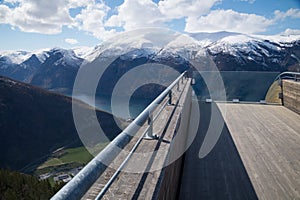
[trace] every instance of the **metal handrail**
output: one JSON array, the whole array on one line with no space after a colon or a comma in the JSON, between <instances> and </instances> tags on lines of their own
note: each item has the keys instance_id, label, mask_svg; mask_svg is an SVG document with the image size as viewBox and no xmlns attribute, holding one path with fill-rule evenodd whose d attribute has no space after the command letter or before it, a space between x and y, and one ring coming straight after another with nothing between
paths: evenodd
<instances>
[{"instance_id":1,"label":"metal handrail","mask_svg":"<svg viewBox=\"0 0 300 200\"><path fill-rule=\"evenodd\" d=\"M181 78L186 75L187 71L184 71L174 82L161 93L158 97L141 112L135 120L126 127L123 131L94 158L69 182L50 199L54 200L58 200L69 199L67 200L79 199L83 196L90 187L99 177L103 173L107 167L104 163L111 163L115 157L119 154L122 149L127 145L142 126L157 107L165 98L166 96L170 94L174 86L179 82Z\"/></svg>"},{"instance_id":2,"label":"metal handrail","mask_svg":"<svg viewBox=\"0 0 300 200\"><path fill-rule=\"evenodd\" d=\"M148 123L149 126L146 128L137 141L125 159L113 175L105 185L95 199L98 200L100 200L105 194L113 182L120 173L132 156L134 152L135 152L142 140L146 138L150 138L146 134L153 131L153 123L159 116L166 106L168 102L167 100L161 107L160 109L154 117L151 116L147 119L151 121L150 124ZM152 132L150 135L151 135L150 137L152 136Z\"/></svg>"},{"instance_id":3,"label":"metal handrail","mask_svg":"<svg viewBox=\"0 0 300 200\"><path fill-rule=\"evenodd\" d=\"M148 119L148 126L141 135L138 140L125 159L113 175L105 185L95 199L98 200L100 200L105 194L113 182L120 173L132 156L143 139L147 138L151 137L155 139L157 137L153 136L155 137L152 136L153 128L153 123L160 115L162 111L163 111L167 104L171 105L168 100L161 106L161 107L157 112L155 116L153 117L151 113L150 116ZM179 80L177 83L177 91L179 91ZM184 90L183 88L179 96L181 96ZM178 104L180 98L178 98L176 105ZM152 134L148 135L150 131L151 133ZM169 95L169 101L171 97ZM183 77L182 79L181 78L183 84ZM150 123L149 125L149 121L150 119Z\"/></svg>"},{"instance_id":4,"label":"metal handrail","mask_svg":"<svg viewBox=\"0 0 300 200\"><path fill-rule=\"evenodd\" d=\"M284 72L280 74L275 78L275 81L283 79L291 79L298 80L297 77L298 76L300 76L300 72Z\"/></svg>"},{"instance_id":5,"label":"metal handrail","mask_svg":"<svg viewBox=\"0 0 300 200\"><path fill-rule=\"evenodd\" d=\"M296 77L298 76L300 77L300 72L292 72L286 71L288 72L284 72L280 74L275 78L274 82L278 81L278 85L280 86L281 90L281 92L279 94L279 99L281 99L281 105L284 105L283 90L282 78L283 79L288 79L296 81L300 80L300 78L298 78Z\"/></svg>"}]
</instances>

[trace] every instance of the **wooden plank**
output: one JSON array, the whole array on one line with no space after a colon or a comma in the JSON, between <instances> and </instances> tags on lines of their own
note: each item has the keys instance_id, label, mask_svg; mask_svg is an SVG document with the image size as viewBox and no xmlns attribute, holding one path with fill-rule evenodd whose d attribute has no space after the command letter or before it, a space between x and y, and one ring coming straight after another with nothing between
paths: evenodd
<instances>
[{"instance_id":1,"label":"wooden plank","mask_svg":"<svg viewBox=\"0 0 300 200\"><path fill-rule=\"evenodd\" d=\"M223 199L242 199L255 200L257 197L241 159L227 127L225 125L218 141L210 153L203 158L199 158L199 151L206 135L209 124L212 122L212 127L221 122L215 118L222 119L221 113L216 113L213 120L211 122L211 107L217 105L208 103L193 101L193 107L192 112L199 108L200 114L199 128L195 138L185 155L179 200L200 199L210 200Z\"/></svg>"},{"instance_id":2,"label":"wooden plank","mask_svg":"<svg viewBox=\"0 0 300 200\"><path fill-rule=\"evenodd\" d=\"M282 106L239 104L218 104L229 130L235 144L259 199L300 199L300 116L292 111Z\"/></svg>"},{"instance_id":3,"label":"wooden plank","mask_svg":"<svg viewBox=\"0 0 300 200\"><path fill-rule=\"evenodd\" d=\"M284 80L282 81L283 87L283 94L284 106L300 114L300 82L298 82L291 80Z\"/></svg>"}]
</instances>

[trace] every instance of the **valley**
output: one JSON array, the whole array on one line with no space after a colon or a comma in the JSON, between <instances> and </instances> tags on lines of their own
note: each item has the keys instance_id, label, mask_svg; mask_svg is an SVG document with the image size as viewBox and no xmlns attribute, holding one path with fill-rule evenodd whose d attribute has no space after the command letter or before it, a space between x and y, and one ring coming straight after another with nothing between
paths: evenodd
<instances>
[{"instance_id":1,"label":"valley","mask_svg":"<svg viewBox=\"0 0 300 200\"><path fill-rule=\"evenodd\" d=\"M110 142L101 139L92 137L83 142L74 123L72 108L72 100L75 106L84 112L94 110L98 118L92 120L99 122L109 140L113 140L121 131L120 124L124 127L142 111L165 87L171 83L178 73L188 70L196 82L193 86L197 99L203 101L211 97L206 85L214 83L216 73L221 75L226 91L226 100L231 101L235 99L245 101L258 102L265 99L269 87L280 72L298 69L298 62L296 58L300 56L300 37L248 35L228 32L200 33L190 34L183 40L180 36L161 49L147 41L146 36L151 38L152 34L140 36L133 41L118 41L115 46L103 49L103 45L92 47L80 47L72 49L57 48L38 50L30 52L22 51L0 51L0 135L1 139L0 144L0 167L31 174L42 180L48 179L53 187L56 181L67 182L100 151ZM115 58L104 71L99 80L95 95L83 92L73 96L73 89L79 70L98 60ZM147 71L134 77L126 90L121 90L119 94L114 94L114 89L122 77L139 66L148 66ZM88 134L94 130L89 125L90 119L85 114L83 123L87 125L86 129ZM146 80L150 82L135 90L133 86ZM177 73L172 73L164 66L168 66ZM113 96L116 100L115 105L110 104ZM213 88L214 92L218 93L218 88ZM105 67L99 64L99 69ZM128 105L129 115L126 109Z\"/></svg>"},{"instance_id":2,"label":"valley","mask_svg":"<svg viewBox=\"0 0 300 200\"><path fill-rule=\"evenodd\" d=\"M0 168L6 168L32 174L38 174L42 171L46 173L53 172L51 168L56 167L61 168L63 165L65 169L69 170L75 167L83 166L92 158L91 154L84 148L78 135L73 121L72 112L72 99L68 97L41 89L40 88L2 77L0 77L0 115L1 139L0 143L1 149L0 157L1 161ZM106 112L96 110L97 116L102 123L102 127L109 133L108 137L113 138L121 131L117 125L113 125L115 122L112 115ZM82 109L91 109L93 108L80 101L76 100L75 105ZM90 147L98 150L103 148L106 143L100 143ZM58 157L63 160L57 160ZM123 123L121 119L119 123Z\"/></svg>"}]
</instances>

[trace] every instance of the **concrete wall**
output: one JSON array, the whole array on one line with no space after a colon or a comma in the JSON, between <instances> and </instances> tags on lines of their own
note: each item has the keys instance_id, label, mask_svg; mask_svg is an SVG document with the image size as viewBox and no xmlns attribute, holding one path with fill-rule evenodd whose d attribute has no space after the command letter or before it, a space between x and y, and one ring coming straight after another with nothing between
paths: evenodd
<instances>
[{"instance_id":1,"label":"concrete wall","mask_svg":"<svg viewBox=\"0 0 300 200\"><path fill-rule=\"evenodd\" d=\"M299 114L300 114L300 82L298 82L290 80L283 80L283 105L293 111Z\"/></svg>"},{"instance_id":2,"label":"concrete wall","mask_svg":"<svg viewBox=\"0 0 300 200\"><path fill-rule=\"evenodd\" d=\"M183 155L181 157L171 164L164 168L161 174L161 179L157 189L157 194L153 196L163 200L167 199L169 200L177 199L179 194L181 174L183 161L184 160ZM183 108L181 113L181 117L177 120L176 136L176 140L173 140L168 155L168 160L174 160L180 153L185 151L189 125L192 101L192 89L190 85L189 86L187 94L183 100L182 98L182 104Z\"/></svg>"}]
</instances>

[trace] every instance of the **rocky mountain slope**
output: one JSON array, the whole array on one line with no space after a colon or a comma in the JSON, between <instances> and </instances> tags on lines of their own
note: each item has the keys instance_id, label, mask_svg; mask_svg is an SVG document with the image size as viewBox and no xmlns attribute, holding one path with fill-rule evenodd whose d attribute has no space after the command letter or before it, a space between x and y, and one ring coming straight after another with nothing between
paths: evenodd
<instances>
[{"instance_id":1,"label":"rocky mountain slope","mask_svg":"<svg viewBox=\"0 0 300 200\"><path fill-rule=\"evenodd\" d=\"M48 90L54 90L58 91L62 93L70 93L73 85L74 79L79 68L84 59L79 57L75 54L73 50L69 50L57 48L47 50L43 50L31 52L18 51L14 52L8 51L0 53L0 75L6 76L23 82L28 83L42 87Z\"/></svg>"},{"instance_id":2,"label":"rocky mountain slope","mask_svg":"<svg viewBox=\"0 0 300 200\"><path fill-rule=\"evenodd\" d=\"M22 170L26 165L34 163L38 165L42 163L47 159L47 155L51 154L55 150L67 145L80 146L82 145L73 121L72 108L72 99L68 97L43 90L37 87L26 84L6 78L0 76L0 161L0 168L8 168L16 170ZM120 131L118 127L115 123L112 115L96 109L97 118L102 128L110 139L114 138ZM84 110L93 109L80 101L75 101L75 105Z\"/></svg>"},{"instance_id":3,"label":"rocky mountain slope","mask_svg":"<svg viewBox=\"0 0 300 200\"><path fill-rule=\"evenodd\" d=\"M249 36L240 34L238 35L233 35L225 37L206 46L207 50L214 60L220 70L229 71L276 71L280 72L290 70L294 70L298 63L297 59L291 55L298 57L300 56L300 36L261 36Z\"/></svg>"}]
</instances>

